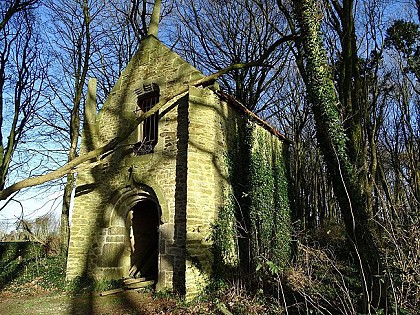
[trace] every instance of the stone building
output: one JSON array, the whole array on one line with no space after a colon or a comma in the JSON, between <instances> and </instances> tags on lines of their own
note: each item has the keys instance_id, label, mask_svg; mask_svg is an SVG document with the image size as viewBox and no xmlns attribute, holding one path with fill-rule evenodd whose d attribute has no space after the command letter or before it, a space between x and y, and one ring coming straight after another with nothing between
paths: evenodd
<instances>
[{"instance_id":1,"label":"stone building","mask_svg":"<svg viewBox=\"0 0 420 315\"><path fill-rule=\"evenodd\" d=\"M155 280L157 290L165 288L191 296L199 292L208 282L213 273L214 257L213 253L214 227L227 201L234 192L228 160L232 157L231 151L238 145L237 134L244 124L252 126L253 133L261 135L269 147L268 160L273 161L272 154L283 154L284 138L267 124L248 111L239 103L219 90L216 82L206 86L194 86L190 83L205 76L159 41L156 37L150 35L144 39L140 48L121 75L100 111L96 113L94 98L94 88L90 86L86 108L81 147L81 154L103 145L123 133L134 123L139 113L146 111L161 100L169 100L158 112L148 118L124 141L110 154L78 169L77 186L72 218L67 270L67 278L72 279L78 276L88 276L99 279L118 279L124 277L145 277ZM224 260L238 261L235 248L237 242L233 233L231 243L231 253L225 253ZM187 87L187 92L172 98L182 87Z\"/></svg>"}]
</instances>

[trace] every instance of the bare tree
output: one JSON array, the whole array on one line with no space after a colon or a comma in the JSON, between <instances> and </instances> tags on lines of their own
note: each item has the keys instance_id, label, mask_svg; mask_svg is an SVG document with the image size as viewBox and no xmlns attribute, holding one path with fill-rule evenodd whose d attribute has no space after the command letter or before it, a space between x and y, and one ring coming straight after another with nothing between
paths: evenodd
<instances>
[{"instance_id":1,"label":"bare tree","mask_svg":"<svg viewBox=\"0 0 420 315\"><path fill-rule=\"evenodd\" d=\"M84 98L84 93L89 71L92 61L92 24L98 13L102 8L102 4L98 1L51 1L47 3L50 10L51 20L54 26L53 33L53 46L55 50L55 57L59 65L56 74L60 79L54 82L54 92L59 104L58 108L63 119L61 123L63 127L55 126L55 128L64 128L67 134L68 152L67 161L72 161L77 155L79 135L80 135L81 115ZM66 254L68 245L69 233L69 215L71 199L71 195L75 184L75 174L68 174L64 191L61 220L61 241L63 254Z\"/></svg>"},{"instance_id":2,"label":"bare tree","mask_svg":"<svg viewBox=\"0 0 420 315\"><path fill-rule=\"evenodd\" d=\"M37 141L36 127L40 124L36 119L36 112L41 110L45 104L42 95L45 88L47 71L45 61L41 56L41 45L40 36L36 27L36 20L32 10L29 6L24 9L19 7L19 11L14 14L1 29L0 39L1 43L0 58L0 189L4 188L11 173L17 174L23 166L28 172L35 171L27 168L27 162L34 159L34 157L23 153L15 156L16 152L27 150L29 143Z\"/></svg>"},{"instance_id":3,"label":"bare tree","mask_svg":"<svg viewBox=\"0 0 420 315\"><path fill-rule=\"evenodd\" d=\"M151 9L151 2L144 0L120 1L122 0L112 0L110 1L103 1L103 6L97 18L107 22L99 25L102 34L91 43L96 54L96 56L91 64L91 73L98 79L98 103L102 104L110 92L114 84L123 70L139 47L141 41L147 34L147 26L149 22Z\"/></svg>"},{"instance_id":4,"label":"bare tree","mask_svg":"<svg viewBox=\"0 0 420 315\"><path fill-rule=\"evenodd\" d=\"M281 85L277 79L287 66L289 50L287 45L281 45L293 38L282 25L286 25L278 12L276 5L268 0L258 3L251 1L201 1L183 0L177 7L176 22L176 33L172 34L176 50L196 67L206 74L216 71L235 63L247 63L258 60L265 66L234 70L219 80L223 88L250 109L255 112L263 112L273 107L277 102Z\"/></svg>"}]
</instances>

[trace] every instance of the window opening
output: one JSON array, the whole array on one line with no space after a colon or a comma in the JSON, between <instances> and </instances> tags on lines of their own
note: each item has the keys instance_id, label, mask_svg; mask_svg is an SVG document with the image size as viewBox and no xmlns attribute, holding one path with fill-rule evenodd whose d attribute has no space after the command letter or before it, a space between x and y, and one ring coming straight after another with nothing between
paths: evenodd
<instances>
[{"instance_id":1,"label":"window opening","mask_svg":"<svg viewBox=\"0 0 420 315\"><path fill-rule=\"evenodd\" d=\"M160 113L156 112L145 120L139 127L138 134L138 143L135 144L134 149L134 154L138 155L142 155L152 153L158 141L158 119ZM137 105L136 114L144 113L149 110L159 102L159 86L156 84L151 84L149 85L144 85L142 90L140 91Z\"/></svg>"}]
</instances>

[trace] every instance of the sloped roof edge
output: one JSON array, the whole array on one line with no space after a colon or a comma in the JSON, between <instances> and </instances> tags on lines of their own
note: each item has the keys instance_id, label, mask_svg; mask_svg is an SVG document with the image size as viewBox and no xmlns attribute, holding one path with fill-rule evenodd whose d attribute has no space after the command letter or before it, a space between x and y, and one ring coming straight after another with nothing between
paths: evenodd
<instances>
[{"instance_id":1,"label":"sloped roof edge","mask_svg":"<svg viewBox=\"0 0 420 315\"><path fill-rule=\"evenodd\" d=\"M281 140L288 144L292 144L293 142L288 138L277 130L264 120L244 106L242 103L237 100L232 96L222 91L218 90L214 91L221 99L225 101L231 106L237 109L242 112L253 120L259 125L271 133L276 136Z\"/></svg>"}]
</instances>

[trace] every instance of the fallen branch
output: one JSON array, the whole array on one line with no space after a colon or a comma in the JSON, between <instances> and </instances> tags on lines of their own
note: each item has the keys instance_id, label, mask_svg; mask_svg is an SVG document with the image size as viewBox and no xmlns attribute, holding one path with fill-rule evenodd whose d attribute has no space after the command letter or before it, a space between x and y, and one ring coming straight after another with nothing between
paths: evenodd
<instances>
[{"instance_id":1,"label":"fallen branch","mask_svg":"<svg viewBox=\"0 0 420 315\"><path fill-rule=\"evenodd\" d=\"M134 125L126 130L122 135L113 139L105 145L80 156L70 161L63 166L53 171L46 174L32 177L22 180L0 191L0 200L5 200L15 192L25 188L39 185L62 177L74 171L81 164L90 161L94 163L98 157L111 154L113 152L118 148L120 143L124 141L132 132L136 130L137 126L164 106L173 100L177 101L177 98L188 92L189 88L193 86L202 86L207 85L213 82L223 75L230 71L237 69L242 69L257 66L267 66L259 62L251 62L249 63L234 64L206 77L202 78L182 87L179 91L163 99L147 112L140 115L136 120Z\"/></svg>"}]
</instances>

